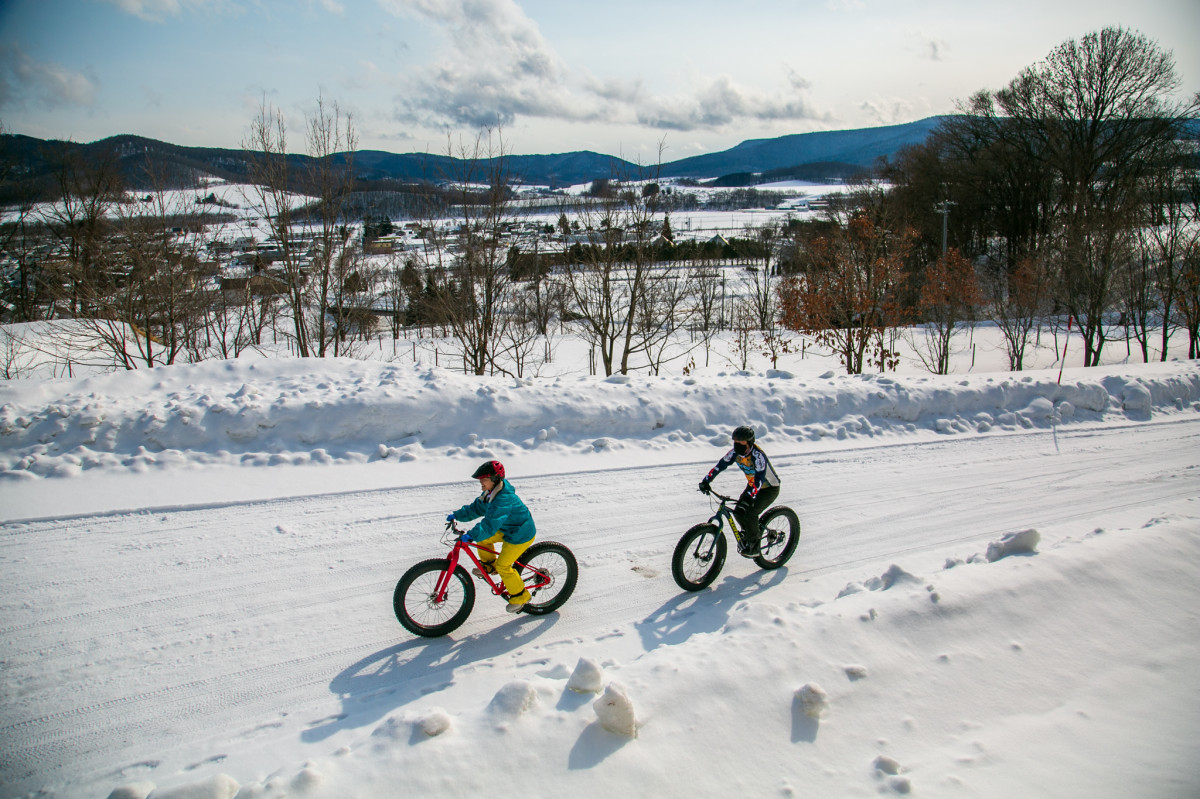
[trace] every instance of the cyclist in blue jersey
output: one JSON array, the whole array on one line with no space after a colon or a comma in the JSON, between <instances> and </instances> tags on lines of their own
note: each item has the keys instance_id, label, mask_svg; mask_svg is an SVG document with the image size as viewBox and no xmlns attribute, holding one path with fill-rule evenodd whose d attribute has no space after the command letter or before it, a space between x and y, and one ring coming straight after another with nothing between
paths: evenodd
<instances>
[{"instance_id":1,"label":"cyclist in blue jersey","mask_svg":"<svg viewBox=\"0 0 1200 799\"><path fill-rule=\"evenodd\" d=\"M739 552L748 557L756 557L759 553L760 526L759 517L778 497L780 490L780 480L765 453L756 443L753 429L745 425L736 428L732 434L733 446L717 463L700 482L699 490L707 495L711 490L711 480L731 465L736 464L746 477L747 485L739 498L733 513L741 524L745 537L744 545L739 545Z\"/></svg>"}]
</instances>

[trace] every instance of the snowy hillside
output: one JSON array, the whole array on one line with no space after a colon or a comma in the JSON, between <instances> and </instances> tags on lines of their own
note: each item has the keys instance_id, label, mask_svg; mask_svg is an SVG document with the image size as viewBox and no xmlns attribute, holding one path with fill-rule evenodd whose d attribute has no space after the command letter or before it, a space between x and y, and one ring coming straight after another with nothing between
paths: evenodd
<instances>
[{"instance_id":1,"label":"snowy hillside","mask_svg":"<svg viewBox=\"0 0 1200 799\"><path fill-rule=\"evenodd\" d=\"M1189 362L1074 369L1009 374L846 376L815 369L653 377L473 378L427 366L353 361L238 360L81 378L0 383L0 667L0 797L449 797L517 790L578 797L629 796L1194 796L1200 789L1194 758L1200 735L1200 619L1195 574L1200 562L1200 365ZM445 639L415 640L391 616L391 587L409 565L440 553L440 520L478 490L467 476L479 459L500 457L546 538L566 542L580 559L580 587L558 614L512 618L482 592L467 624ZM741 421L755 425L785 483L780 501L798 510L804 531L794 560L775 573L733 556L712 588L688 595L672 582L669 555L682 532L712 512L695 487ZM515 787L498 784L503 763L516 764ZM736 491L738 479L726 473L718 487Z\"/></svg>"}]
</instances>

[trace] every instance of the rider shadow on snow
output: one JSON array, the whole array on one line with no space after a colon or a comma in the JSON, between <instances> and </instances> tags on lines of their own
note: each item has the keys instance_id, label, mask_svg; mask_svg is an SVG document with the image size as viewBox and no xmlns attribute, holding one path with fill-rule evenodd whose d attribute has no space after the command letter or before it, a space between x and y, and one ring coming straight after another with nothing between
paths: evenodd
<instances>
[{"instance_id":1,"label":"rider shadow on snow","mask_svg":"<svg viewBox=\"0 0 1200 799\"><path fill-rule=\"evenodd\" d=\"M696 634L719 631L727 623L731 609L738 602L753 596L782 582L787 576L787 566L775 570L753 572L743 577L728 576L709 589L696 592L684 592L670 599L634 626L638 630L644 648L647 652L659 646L679 644Z\"/></svg>"},{"instance_id":2,"label":"rider shadow on snow","mask_svg":"<svg viewBox=\"0 0 1200 799\"><path fill-rule=\"evenodd\" d=\"M316 723L301 734L301 739L309 743L322 741L342 729L362 727L415 700L453 685L456 668L499 656L527 645L551 629L558 620L558 613L542 616L520 616L498 627L456 639L451 635L439 638L408 640L369 655L349 666L331 680L329 690L342 701L342 712Z\"/></svg>"}]
</instances>

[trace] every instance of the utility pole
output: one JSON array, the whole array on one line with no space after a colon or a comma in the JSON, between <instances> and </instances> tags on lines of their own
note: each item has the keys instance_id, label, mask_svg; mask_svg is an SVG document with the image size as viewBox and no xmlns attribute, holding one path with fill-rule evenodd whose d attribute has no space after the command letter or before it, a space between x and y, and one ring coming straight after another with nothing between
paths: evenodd
<instances>
[{"instance_id":1,"label":"utility pole","mask_svg":"<svg viewBox=\"0 0 1200 799\"><path fill-rule=\"evenodd\" d=\"M949 207L957 204L956 202L945 200L935 205L935 213L940 213L943 217L942 234L942 255L944 256L947 251L947 239L948 221Z\"/></svg>"}]
</instances>

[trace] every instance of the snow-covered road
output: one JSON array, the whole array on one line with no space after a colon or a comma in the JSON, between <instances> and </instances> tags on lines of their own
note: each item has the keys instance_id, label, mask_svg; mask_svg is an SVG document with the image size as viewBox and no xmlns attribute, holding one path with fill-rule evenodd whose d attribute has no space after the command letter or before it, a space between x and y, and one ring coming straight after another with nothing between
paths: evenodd
<instances>
[{"instance_id":1,"label":"snow-covered road","mask_svg":"<svg viewBox=\"0 0 1200 799\"><path fill-rule=\"evenodd\" d=\"M941 569L947 557L967 558L1003 534L1036 526L1046 547L1104 528L1136 528L1165 515L1200 516L1200 419L1188 416L1136 424L1089 426L903 442L830 444L771 453L785 483L780 501L797 509L804 529L799 549L787 568L769 574L732 557L713 589L693 596L680 591L670 577L670 553L681 532L711 512L694 486L713 461L649 464L641 455L633 468L514 476L513 483L534 512L542 539L558 539L573 548L582 567L577 592L559 614L508 619L498 601L481 593L468 624L447 639L414 640L391 615L391 588L410 563L439 554L440 518L473 495L471 480L360 491L338 481L339 467L326 467L327 490L298 497L228 503L217 493L209 503L180 507L148 495L141 510L0 524L0 578L8 595L22 601L1 618L6 704L0 730L6 798L41 788L128 782L140 773L219 770L249 777L292 757L298 737L315 758L349 746L386 716L432 694L449 713L486 704L497 685L475 678L486 672L531 674L562 655L629 664L651 650L722 629L735 602L751 597L779 605L828 603L848 583L861 583L896 562L916 574ZM222 479L238 481L243 470L230 468Z\"/></svg>"}]
</instances>

